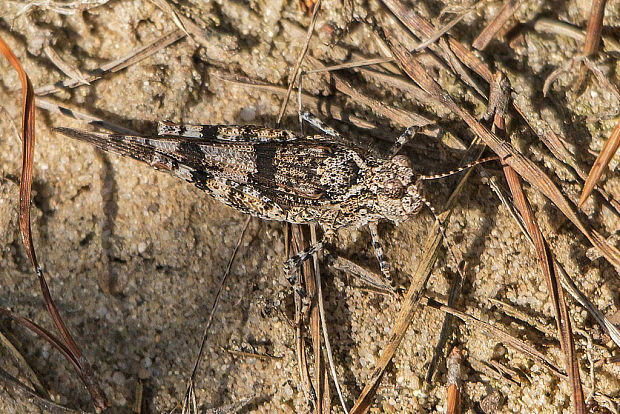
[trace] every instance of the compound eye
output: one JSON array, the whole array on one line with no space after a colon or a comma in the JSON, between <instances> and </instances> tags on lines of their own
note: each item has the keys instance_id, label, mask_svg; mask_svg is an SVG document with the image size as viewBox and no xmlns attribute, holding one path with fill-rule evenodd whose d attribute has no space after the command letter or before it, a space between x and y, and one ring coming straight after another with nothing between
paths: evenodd
<instances>
[{"instance_id":1,"label":"compound eye","mask_svg":"<svg viewBox=\"0 0 620 414\"><path fill-rule=\"evenodd\" d=\"M397 165L402 167L406 167L412 169L412 164L410 160L407 156L403 155L397 155L392 158L392 162Z\"/></svg>"},{"instance_id":2,"label":"compound eye","mask_svg":"<svg viewBox=\"0 0 620 414\"><path fill-rule=\"evenodd\" d=\"M389 198L394 199L398 199L403 196L405 192L405 188L399 179L391 179L386 182L384 187L385 195Z\"/></svg>"}]
</instances>

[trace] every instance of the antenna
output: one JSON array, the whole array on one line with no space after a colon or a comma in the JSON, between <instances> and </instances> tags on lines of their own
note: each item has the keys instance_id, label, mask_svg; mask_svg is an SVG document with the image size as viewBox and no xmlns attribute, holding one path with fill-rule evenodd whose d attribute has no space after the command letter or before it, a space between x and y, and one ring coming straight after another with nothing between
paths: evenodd
<instances>
[{"instance_id":1,"label":"antenna","mask_svg":"<svg viewBox=\"0 0 620 414\"><path fill-rule=\"evenodd\" d=\"M443 178L453 175L473 167L480 164L491 161L500 160L500 157L494 156L483 158L467 164L454 170L444 173L432 175L419 175L417 179L424 180L431 180Z\"/></svg>"}]
</instances>

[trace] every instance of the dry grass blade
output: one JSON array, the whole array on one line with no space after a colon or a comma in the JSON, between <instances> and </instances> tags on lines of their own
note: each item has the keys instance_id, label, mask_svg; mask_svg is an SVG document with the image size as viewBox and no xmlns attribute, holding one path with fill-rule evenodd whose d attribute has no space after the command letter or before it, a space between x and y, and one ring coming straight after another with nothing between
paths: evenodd
<instances>
[{"instance_id":1,"label":"dry grass blade","mask_svg":"<svg viewBox=\"0 0 620 414\"><path fill-rule=\"evenodd\" d=\"M458 310L447 306L428 298L424 298L421 302L427 306L449 313L467 323L472 324L476 327L487 331L497 340L506 344L516 350L528 356L547 368L556 375L565 380L568 376L553 362L547 357L535 348L493 325L483 321L475 317Z\"/></svg>"},{"instance_id":2,"label":"dry grass blade","mask_svg":"<svg viewBox=\"0 0 620 414\"><path fill-rule=\"evenodd\" d=\"M295 65L291 76L285 97L282 104L276 121L276 125L279 125L283 117L287 107L293 87L298 76L301 65L309 47L309 43L313 33L317 18L321 5L321 0L317 0L314 6L311 22L308 28L303 46Z\"/></svg>"},{"instance_id":3,"label":"dry grass blade","mask_svg":"<svg viewBox=\"0 0 620 414\"><path fill-rule=\"evenodd\" d=\"M0 342L18 364L20 371L25 371L21 373L35 391L42 396L49 398L49 392L43 385L35 372L23 356L6 336L0 332Z\"/></svg>"},{"instance_id":4,"label":"dry grass blade","mask_svg":"<svg viewBox=\"0 0 620 414\"><path fill-rule=\"evenodd\" d=\"M31 82L18 60L4 40L0 38L0 51L17 71L22 85L23 105L22 128L23 132L22 143L22 167L20 181L20 193L19 214L20 230L27 255L36 273L47 309L68 351L70 358L65 354L75 366L82 380L88 389L96 409L100 411L106 408L107 404L90 365L82 353L63 321L56 307L52 298L41 268L37 260L31 232L30 217L30 208L32 185L33 161L35 141L35 104L34 92Z\"/></svg>"},{"instance_id":5,"label":"dry grass blade","mask_svg":"<svg viewBox=\"0 0 620 414\"><path fill-rule=\"evenodd\" d=\"M573 406L576 413L584 414L586 411L577 358L574 347L574 339L570 321L570 317L556 273L549 247L544 238L533 215L532 211L523 191L519 177L511 167L505 165L504 172L516 205L519 209L528 231L533 240L553 304L561 347L565 356L565 362L573 397Z\"/></svg>"},{"instance_id":6,"label":"dry grass blade","mask_svg":"<svg viewBox=\"0 0 620 414\"><path fill-rule=\"evenodd\" d=\"M620 145L620 121L614 129L611 135L606 142L592 167L584 185L584 187L578 203L578 207L581 208L594 189L605 169L608 165L618 149Z\"/></svg>"},{"instance_id":7,"label":"dry grass blade","mask_svg":"<svg viewBox=\"0 0 620 414\"><path fill-rule=\"evenodd\" d=\"M307 296L313 299L316 292L313 274L314 269L312 262L304 261L298 274L298 280L294 294L295 310L296 353L301 384L308 400L313 406L313 411L322 413L322 399L317 396L317 392L310 378L310 368L306 353L306 346L304 338L304 312L308 312L303 307L303 301L300 293L302 284L304 282ZM312 306L310 312L310 328L313 350L315 357L315 378L319 395L323 389L320 385L325 382L324 369L324 363L320 349L320 339L319 312L312 299ZM291 230L286 232L287 236L286 244L287 258L309 247L303 233L303 227L299 225L290 225ZM292 243L287 239L290 232Z\"/></svg>"},{"instance_id":8,"label":"dry grass blade","mask_svg":"<svg viewBox=\"0 0 620 414\"><path fill-rule=\"evenodd\" d=\"M515 108L522 118L530 127L532 131L536 132L541 140L557 159L563 163L571 167L581 179L587 180L587 173L579 164L568 149L566 147L563 142L553 131L540 117L532 119L531 114L536 112L531 104L524 99L520 99L518 104L513 102ZM620 216L620 201L616 199L609 193L602 188L597 188L597 192L603 197L615 211L618 216ZM540 125L544 125L542 133L538 133Z\"/></svg>"},{"instance_id":9,"label":"dry grass blade","mask_svg":"<svg viewBox=\"0 0 620 414\"><path fill-rule=\"evenodd\" d=\"M36 101L36 107L47 110L50 112L60 114L75 119L86 121L91 125L109 130L120 134L140 136L139 132L129 129L95 116L85 113L64 107L39 97Z\"/></svg>"},{"instance_id":10,"label":"dry grass blade","mask_svg":"<svg viewBox=\"0 0 620 414\"><path fill-rule=\"evenodd\" d=\"M3 315L13 320L22 326L28 329L51 344L56 349L73 365L82 381L86 383L86 378L82 371L81 364L74 354L65 344L62 340L54 335L50 332L33 322L14 313L8 309L0 307L0 315Z\"/></svg>"},{"instance_id":11,"label":"dry grass blade","mask_svg":"<svg viewBox=\"0 0 620 414\"><path fill-rule=\"evenodd\" d=\"M354 88L345 80L336 74L328 73L328 75L334 82L336 89L352 98L353 101L358 102L367 106L377 113L404 127L415 126L426 126L435 122L432 120L417 114L387 105L375 99L368 97ZM321 69L325 68L319 60L309 55L307 59L314 68Z\"/></svg>"},{"instance_id":12,"label":"dry grass blade","mask_svg":"<svg viewBox=\"0 0 620 414\"><path fill-rule=\"evenodd\" d=\"M305 71L306 76L307 75L315 73L334 71L338 70L355 68L359 67L379 64L393 62L393 58L376 58L374 59L367 59L359 61L354 61L336 65L328 66L316 69Z\"/></svg>"},{"instance_id":13,"label":"dry grass blade","mask_svg":"<svg viewBox=\"0 0 620 414\"><path fill-rule=\"evenodd\" d=\"M439 361L440 357L443 356L443 350L449 338L454 318L450 315L446 314L444 318L437 343L433 350L433 355L430 362L425 379L427 383L431 383ZM452 282L450 288L448 300L448 306L453 307L460 293L461 289L462 280L459 274L457 273Z\"/></svg>"},{"instance_id":14,"label":"dry grass blade","mask_svg":"<svg viewBox=\"0 0 620 414\"><path fill-rule=\"evenodd\" d=\"M129 54L123 57L108 63L94 70L90 70L86 79L74 80L73 79L58 83L51 84L40 87L35 90L36 95L40 96L50 94L66 88L73 88L82 85L84 81L88 82L92 82L101 78L106 74L117 72L148 57L181 39L186 36L180 29L176 29L167 33L150 43L133 51Z\"/></svg>"},{"instance_id":15,"label":"dry grass blade","mask_svg":"<svg viewBox=\"0 0 620 414\"><path fill-rule=\"evenodd\" d=\"M313 254L313 262L315 278L315 288L322 332L325 345L325 349L331 373L337 393L345 414L349 413L348 411L336 372L331 345L328 334L326 315L324 307L320 270L318 257L318 253ZM331 413L331 408L329 402L329 387L327 381L324 381L322 385L318 380L317 384L322 388L317 397L321 399L322 392L324 400L327 396L327 403L323 403L324 412ZM311 243L315 245L318 241L316 233L316 224L310 225L311 235ZM324 378L327 378L327 372L325 368ZM316 346L315 353L321 351Z\"/></svg>"},{"instance_id":16,"label":"dry grass blade","mask_svg":"<svg viewBox=\"0 0 620 414\"><path fill-rule=\"evenodd\" d=\"M428 45L432 50L444 58L452 67L455 73L459 75L465 83L478 92L482 96L486 96L477 83L462 66L462 62L475 71L488 82L491 82L492 74L489 68L478 58L467 50L463 45L448 36L448 41L441 40L438 46L434 45ZM411 33L420 38L430 38L437 30L409 6L402 3L398 0L382 0L383 4L403 23Z\"/></svg>"},{"instance_id":17,"label":"dry grass blade","mask_svg":"<svg viewBox=\"0 0 620 414\"><path fill-rule=\"evenodd\" d=\"M491 132L473 117L470 113L459 106L448 93L443 90L403 46L386 31L384 32L393 54L402 68L408 76L437 100L463 119L474 133L480 136L490 148L522 177L549 198L562 212L602 254L611 264L620 270L620 251L606 241L604 237L590 227L588 223L580 218L576 209L541 168L517 151L514 147Z\"/></svg>"},{"instance_id":18,"label":"dry grass blade","mask_svg":"<svg viewBox=\"0 0 620 414\"><path fill-rule=\"evenodd\" d=\"M48 399L42 397L20 382L3 369L0 367L0 400L5 401L9 399L14 400L21 398L28 401L28 405L33 405L37 407L40 412L48 414L87 414L83 411L78 411L60 405Z\"/></svg>"},{"instance_id":19,"label":"dry grass blade","mask_svg":"<svg viewBox=\"0 0 620 414\"><path fill-rule=\"evenodd\" d=\"M193 368L187 383L186 390L182 406L184 412L195 397L193 386L197 369L201 359L208 336L208 332L213 320L221 295L221 293L230 273L233 264L244 236L248 228L252 216L248 216L245 223L238 240L234 248L219 286L213 303L209 315L207 322L204 329L198 353L194 362Z\"/></svg>"},{"instance_id":20,"label":"dry grass blade","mask_svg":"<svg viewBox=\"0 0 620 414\"><path fill-rule=\"evenodd\" d=\"M521 0L507 0L504 4L501 10L485 28L481 32L477 37L472 44L473 47L479 50L485 49L490 42L503 26L512 16L517 10L521 4Z\"/></svg>"},{"instance_id":21,"label":"dry grass blade","mask_svg":"<svg viewBox=\"0 0 620 414\"><path fill-rule=\"evenodd\" d=\"M620 347L620 331L588 298L576 285L572 279L560 263L554 257L554 265L561 277L562 285L573 298L586 309L601 327L611 338L618 347ZM481 176L487 180L488 184L508 211L528 241L534 246L534 242L530 236L517 209L498 183L496 177L491 175L481 166L478 170ZM466 149L465 144L455 137L452 137L452 141L458 149Z\"/></svg>"},{"instance_id":22,"label":"dry grass blade","mask_svg":"<svg viewBox=\"0 0 620 414\"><path fill-rule=\"evenodd\" d=\"M535 110L526 111L522 106L528 102L520 101L519 103L513 102L514 107L531 128L558 159L572 167L582 179L586 179L586 175L570 152L560 145L559 140L550 127L541 119L532 120L528 114L539 112ZM433 27L420 16L397 0L382 0L386 5L413 34L420 37L427 36L433 31ZM493 78L493 74L488 65L481 60L464 45L448 35L448 43L451 50L464 64L490 84ZM540 18L535 25L535 29L558 30L554 22ZM597 190L620 215L620 202L601 189ZM620 51L620 43L608 37L605 41L610 50ZM443 53L442 55L447 62L451 59L449 54ZM540 131L540 125L544 126L542 135ZM401 85L395 84L395 86L404 89ZM583 39L586 36L582 34ZM444 52L443 48L440 52Z\"/></svg>"},{"instance_id":23,"label":"dry grass blade","mask_svg":"<svg viewBox=\"0 0 620 414\"><path fill-rule=\"evenodd\" d=\"M50 45L45 45L43 49L45 53L53 64L66 75L73 80L81 83L79 84L90 84L86 79L86 75L76 68L64 61Z\"/></svg>"},{"instance_id":24,"label":"dry grass blade","mask_svg":"<svg viewBox=\"0 0 620 414\"><path fill-rule=\"evenodd\" d=\"M389 284L385 283L384 279L380 275L369 270L345 258L339 256L335 257L330 257L330 265L335 269L352 276L371 287L372 287L372 291L377 291L383 294L396 296L396 294L392 289Z\"/></svg>"},{"instance_id":25,"label":"dry grass blade","mask_svg":"<svg viewBox=\"0 0 620 414\"><path fill-rule=\"evenodd\" d=\"M547 33L551 33L569 37L581 42L585 42L586 36L581 29L568 23L547 18L539 18L534 24L534 30ZM617 40L607 36L603 36L604 47L607 52L620 52L620 44Z\"/></svg>"},{"instance_id":26,"label":"dry grass blade","mask_svg":"<svg viewBox=\"0 0 620 414\"><path fill-rule=\"evenodd\" d=\"M295 293L295 322L297 342L297 350L298 366L303 387L309 400L314 406L314 412L322 413L331 411L331 399L327 379L327 367L323 358L321 343L321 317L317 299L318 287L315 275L318 270L318 264L316 260L310 261L304 261L299 273L298 288ZM306 355L305 346L303 338L303 323L309 313L310 331L312 342L312 350L315 362L314 374L314 385L310 379L310 369ZM304 235L304 226L298 225L292 225L293 254L297 254L310 246ZM305 309L304 302L299 292L303 283L305 287L305 292L310 302L310 309Z\"/></svg>"}]
</instances>

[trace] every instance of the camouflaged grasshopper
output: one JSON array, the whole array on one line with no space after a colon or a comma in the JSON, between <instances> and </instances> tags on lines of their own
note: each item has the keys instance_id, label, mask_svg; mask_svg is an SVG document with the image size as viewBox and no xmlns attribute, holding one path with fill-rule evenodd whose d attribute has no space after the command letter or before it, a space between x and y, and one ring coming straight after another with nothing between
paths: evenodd
<instances>
[{"instance_id":1,"label":"camouflaged grasshopper","mask_svg":"<svg viewBox=\"0 0 620 414\"><path fill-rule=\"evenodd\" d=\"M291 258L284 264L289 281L301 263L331 240L339 228L354 225L358 227L368 225L382 273L391 282L390 269L385 259L377 231L377 221L387 220L397 224L418 213L424 204L428 205L421 192L421 181L446 176L462 170L469 166L444 174L429 176L416 174L408 157L401 155L384 158L369 155L347 143L338 133L307 112L300 112L301 118L320 130L324 134L302 136L290 131L253 126L213 125L183 125L166 122L159 122L157 137L146 137L88 132L67 128L56 128L62 134L91 144L105 151L127 156L146 163L158 170L166 171L198 187L232 208L259 218L299 224L318 223L325 233L322 240ZM398 140L391 154L396 152L413 133L410 127Z\"/></svg>"}]
</instances>

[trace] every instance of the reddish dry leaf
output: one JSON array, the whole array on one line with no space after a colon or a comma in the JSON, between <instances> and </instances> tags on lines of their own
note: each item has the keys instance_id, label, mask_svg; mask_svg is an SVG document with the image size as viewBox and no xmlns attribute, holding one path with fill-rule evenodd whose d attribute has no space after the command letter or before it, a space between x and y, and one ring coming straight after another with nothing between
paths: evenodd
<instances>
[{"instance_id":1,"label":"reddish dry leaf","mask_svg":"<svg viewBox=\"0 0 620 414\"><path fill-rule=\"evenodd\" d=\"M22 166L20 182L20 228L23 242L29 259L35 270L43 296L45 304L61 337L62 343L66 350L63 354L73 363L80 377L88 389L97 411L101 411L106 408L107 404L90 365L73 339L55 306L41 268L38 263L32 238L30 219L30 207L32 184L33 162L35 139L35 99L34 92L31 82L16 56L12 52L9 46L0 37L0 51L7 59L18 73L22 86L23 105L22 114ZM37 331L37 333L49 341L48 337Z\"/></svg>"},{"instance_id":2,"label":"reddish dry leaf","mask_svg":"<svg viewBox=\"0 0 620 414\"><path fill-rule=\"evenodd\" d=\"M620 121L616 126L608 140L606 142L595 162L584 185L584 187L578 203L578 207L581 208L594 189L602 174L620 146Z\"/></svg>"}]
</instances>

